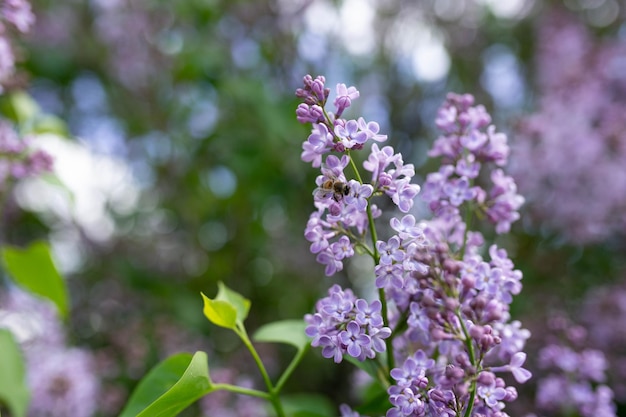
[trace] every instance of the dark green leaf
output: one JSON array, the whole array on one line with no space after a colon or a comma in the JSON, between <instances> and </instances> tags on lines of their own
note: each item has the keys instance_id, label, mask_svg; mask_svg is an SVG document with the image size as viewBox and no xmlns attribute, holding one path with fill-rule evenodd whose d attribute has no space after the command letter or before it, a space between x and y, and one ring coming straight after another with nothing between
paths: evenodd
<instances>
[{"instance_id":1,"label":"dark green leaf","mask_svg":"<svg viewBox=\"0 0 626 417\"><path fill-rule=\"evenodd\" d=\"M293 394L281 398L286 415L296 417L336 417L338 413L333 404L329 399L323 396L315 394Z\"/></svg>"}]
</instances>

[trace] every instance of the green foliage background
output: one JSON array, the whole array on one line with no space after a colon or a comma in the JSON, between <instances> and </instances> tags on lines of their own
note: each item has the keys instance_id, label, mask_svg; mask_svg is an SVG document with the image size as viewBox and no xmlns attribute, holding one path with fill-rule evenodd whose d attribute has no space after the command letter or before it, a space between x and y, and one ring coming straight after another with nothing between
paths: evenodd
<instances>
[{"instance_id":1,"label":"green foliage background","mask_svg":"<svg viewBox=\"0 0 626 417\"><path fill-rule=\"evenodd\" d=\"M298 318L311 311L316 300L333 282L347 283L346 276L328 279L315 262L302 233L312 207L315 170L299 159L301 144L309 132L295 121L296 98L293 93L304 74L326 74L331 82L358 86L363 98L372 93L383 98L388 120L382 121L391 144L426 173L425 151L433 139L433 113L448 91L470 92L491 111L504 130L533 107L535 30L542 13L561 2L530 2L532 9L516 20L496 16L488 7L471 1L459 2L476 15L475 26L467 26L459 19L445 20L435 13L435 1L418 2L386 1L375 21L375 39L385 39L401 16L411 13L441 32L451 61L447 78L433 83L419 82L381 41L367 55L353 56L338 39L327 37L325 54L318 60L308 60L300 53L308 46L303 35L304 13L314 2L245 1L195 0L174 1L150 0L121 2L118 6L104 2L35 0L32 5L39 22L34 34L23 41L25 86L45 110L68 122L70 133L81 134L88 145L124 159L133 169L142 187L138 203L131 212L109 211L117 226L114 236L104 243L82 234L79 242L81 266L69 276L72 305L70 324L76 343L113 357L120 369L106 383L128 392L148 369L166 356L164 341L183 351L196 346L210 351L210 361L225 365L247 363L235 338L224 330L206 325L199 293L213 294L220 280L253 301L247 325L252 330L269 321ZM563 245L533 229L519 226L509 244L525 275L524 297L515 305L516 313L529 314L538 302L554 302L552 295L558 288L562 299L574 305L587 287L615 279L624 264L616 254L621 248L606 244L584 249ZM499 107L482 83L488 49L503 48L517 58L525 94L515 107ZM350 396L350 384L345 372L349 365L336 366L310 354L289 387L295 392L308 390L324 393L338 401ZM39 214L20 211L13 205L5 214L6 242L21 245L47 236L51 226ZM113 143L90 142L88 120L113 119L120 133ZM623 22L619 20L597 31L600 36L615 36ZM280 364L282 346L265 352ZM104 93L95 108L80 104ZM340 8L342 1L328 2L328 7ZM574 11L585 20L584 9ZM358 102L354 115L365 105Z\"/></svg>"}]
</instances>

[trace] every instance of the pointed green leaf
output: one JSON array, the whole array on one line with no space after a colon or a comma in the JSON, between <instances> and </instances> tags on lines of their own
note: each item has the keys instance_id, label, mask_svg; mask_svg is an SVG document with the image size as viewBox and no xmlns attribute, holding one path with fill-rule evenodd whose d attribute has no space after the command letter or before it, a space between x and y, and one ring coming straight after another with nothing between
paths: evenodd
<instances>
[{"instance_id":1,"label":"pointed green leaf","mask_svg":"<svg viewBox=\"0 0 626 417\"><path fill-rule=\"evenodd\" d=\"M243 322L247 317L250 308L251 302L240 294L233 290L229 288L224 284L220 281L218 284L218 293L215 300L221 300L226 301L230 304L236 309L237 313L237 320Z\"/></svg>"},{"instance_id":2,"label":"pointed green leaf","mask_svg":"<svg viewBox=\"0 0 626 417\"><path fill-rule=\"evenodd\" d=\"M173 417L177 415L190 405L211 391L212 383L210 379L206 352L197 352L193 355L186 353L171 356L151 370L143 379L133 393L128 403L119 417Z\"/></svg>"},{"instance_id":3,"label":"pointed green leaf","mask_svg":"<svg viewBox=\"0 0 626 417\"><path fill-rule=\"evenodd\" d=\"M368 359L361 361L349 355L344 355L344 359L356 366L367 373L369 375L375 380L377 380L379 376L380 369L376 366L375 359Z\"/></svg>"},{"instance_id":4,"label":"pointed green leaf","mask_svg":"<svg viewBox=\"0 0 626 417\"><path fill-rule=\"evenodd\" d=\"M220 300L213 300L207 297L202 293L204 304L203 312L209 321L219 326L235 330L237 322L237 312L234 306L226 301Z\"/></svg>"},{"instance_id":5,"label":"pointed green leaf","mask_svg":"<svg viewBox=\"0 0 626 417\"><path fill-rule=\"evenodd\" d=\"M6 246L2 248L2 257L4 264L6 270L15 282L33 293L47 298L53 302L57 307L61 316L66 318L68 311L68 298L66 286L53 261L48 244L42 241L38 241L23 249L16 247Z\"/></svg>"},{"instance_id":6,"label":"pointed green leaf","mask_svg":"<svg viewBox=\"0 0 626 417\"><path fill-rule=\"evenodd\" d=\"M25 367L21 352L11 333L5 329L0 329L0 402L6 405L14 417L25 417L30 397L28 388L26 384Z\"/></svg>"},{"instance_id":7,"label":"pointed green leaf","mask_svg":"<svg viewBox=\"0 0 626 417\"><path fill-rule=\"evenodd\" d=\"M253 340L259 342L273 342L289 344L295 346L298 350L302 349L310 343L310 340L304 332L306 324L303 320L284 320L266 324L258 329L253 336Z\"/></svg>"}]
</instances>

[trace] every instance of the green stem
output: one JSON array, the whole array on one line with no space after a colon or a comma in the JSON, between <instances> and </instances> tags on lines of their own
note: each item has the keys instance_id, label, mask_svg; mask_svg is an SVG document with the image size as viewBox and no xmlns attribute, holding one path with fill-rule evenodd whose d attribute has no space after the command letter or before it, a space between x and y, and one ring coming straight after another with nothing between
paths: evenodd
<instances>
[{"instance_id":1,"label":"green stem","mask_svg":"<svg viewBox=\"0 0 626 417\"><path fill-rule=\"evenodd\" d=\"M464 218L465 226L465 227L463 239L463 244L460 250L460 259L461 261L464 257L465 252L467 244L468 235L473 217L472 215L473 213L472 207L466 207L465 220Z\"/></svg>"},{"instance_id":2,"label":"green stem","mask_svg":"<svg viewBox=\"0 0 626 417\"><path fill-rule=\"evenodd\" d=\"M295 356L281 376L277 383L275 387L276 392L280 392L287 381L297 366L301 361L306 353L310 350L311 346L309 342L303 348L299 350Z\"/></svg>"},{"instance_id":3,"label":"green stem","mask_svg":"<svg viewBox=\"0 0 626 417\"><path fill-rule=\"evenodd\" d=\"M476 369L477 363L471 337L470 337L464 322L461 316L460 312L457 312L457 316L461 325L462 330L465 337L465 344L468 351L470 362ZM470 397L468 402L468 406L464 415L464 417L470 417L475 399L476 393L476 379L474 378L471 383L470 390Z\"/></svg>"},{"instance_id":4,"label":"green stem","mask_svg":"<svg viewBox=\"0 0 626 417\"><path fill-rule=\"evenodd\" d=\"M271 381L262 361L248 337L245 329L242 325L238 325L235 333L237 333L252 355L260 371L268 390L268 399L275 410L278 417L284 417L286 416L283 409L282 404L278 395L279 390L275 389Z\"/></svg>"},{"instance_id":5,"label":"green stem","mask_svg":"<svg viewBox=\"0 0 626 417\"><path fill-rule=\"evenodd\" d=\"M377 233L373 216L371 209L371 206L368 201L367 209L366 210L372 244L373 252L371 255L376 266L380 263L380 254L376 246L377 240ZM393 337L389 336L385 341L387 353L387 360L388 374L395 366L395 359L393 355L393 345L392 347ZM383 288L379 289L379 290L379 298L381 302L381 310L384 326L389 326L386 296ZM350 164L355 174L357 181L362 184L363 182L356 164L348 151L345 152L349 155ZM392 376L388 375L390 382Z\"/></svg>"},{"instance_id":6,"label":"green stem","mask_svg":"<svg viewBox=\"0 0 626 417\"><path fill-rule=\"evenodd\" d=\"M234 385L223 383L218 383L211 386L216 390L223 390L235 393L261 398L268 400L270 400L270 394L266 392L260 391L254 389L250 389Z\"/></svg>"}]
</instances>

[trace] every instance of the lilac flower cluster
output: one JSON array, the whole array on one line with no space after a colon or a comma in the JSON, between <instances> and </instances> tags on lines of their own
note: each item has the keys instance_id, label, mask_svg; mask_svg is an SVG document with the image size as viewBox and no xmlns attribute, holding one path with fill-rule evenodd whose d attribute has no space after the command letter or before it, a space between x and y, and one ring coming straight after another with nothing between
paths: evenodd
<instances>
[{"instance_id":1,"label":"lilac flower cluster","mask_svg":"<svg viewBox=\"0 0 626 417\"><path fill-rule=\"evenodd\" d=\"M47 153L41 150L32 150L28 138L20 138L10 125L7 122L0 120L0 193L6 189L11 182L27 177L36 176L52 170L52 157Z\"/></svg>"},{"instance_id":2,"label":"lilac flower cluster","mask_svg":"<svg viewBox=\"0 0 626 417\"><path fill-rule=\"evenodd\" d=\"M538 366L543 372L537 383L536 410L543 416L559 416L565 413L574 413L582 417L616 417L616 410L613 400L613 391L605 383L608 364L604 355L601 351L588 348L583 348L586 337L586 332L584 328L573 324L563 317L554 316L549 321L549 326L552 334L563 334L562 339L548 344L540 350L538 357Z\"/></svg>"},{"instance_id":3,"label":"lilac flower cluster","mask_svg":"<svg viewBox=\"0 0 626 417\"><path fill-rule=\"evenodd\" d=\"M381 214L370 198L387 195L404 214L409 212L421 187L410 183L415 169L390 147L373 143L363 168L372 173L371 183L364 183L350 156L370 139L378 142L384 140L375 122L347 121L338 118L359 94L354 87L338 86L334 113L327 113L324 106L330 95L322 77L306 77L296 94L305 100L297 109L298 121L313 123L313 131L303 146L302 160L322 169L314 196L317 211L311 215L305 234L318 261L326 265L326 274L331 275L342 268L342 260L354 254L353 246L358 246L375 260L375 280L380 299L374 302L381 318L375 322L385 330L386 349L390 351L386 371L390 378L386 382L390 406L386 416L504 416L504 404L517 398L517 391L496 374L510 372L518 383L525 383L532 375L523 366L527 355L522 351L530 333L510 317L509 306L514 296L521 291L521 272L516 270L506 251L494 244L489 247L489 260L483 257L484 238L481 233L469 229L472 219L487 219L499 234L508 232L512 223L519 218L518 210L524 200L517 192L516 184L501 168L506 164L509 152L506 136L496 131L484 106L473 106L473 96L449 94L437 117L436 124L443 131L428 155L442 158L441 170L427 176L423 196L434 214L431 220L418 222L412 214L391 218L390 226L395 233L386 241L378 240L374 220ZM359 310L369 305L363 300L357 300L352 291L333 286L328 296L317 303L315 315L307 315L307 335L313 338L312 346L323 346L322 354L339 362L345 353L363 360L370 357L364 350L372 336L356 318ZM350 164L357 180L347 180L343 170ZM346 406L341 410L344 415L358 415ZM330 152L342 153L341 157L329 154L322 165L322 156ZM370 248L364 237L368 231L373 242Z\"/></svg>"},{"instance_id":4,"label":"lilac flower cluster","mask_svg":"<svg viewBox=\"0 0 626 417\"><path fill-rule=\"evenodd\" d=\"M94 415L100 393L100 383L95 374L95 364L93 355L87 350L67 346L61 323L52 306L31 295L11 287L0 299L0 327L9 329L22 348L26 362L28 384L31 391L31 401L29 407L28 416L67 417L65 416L88 417Z\"/></svg>"},{"instance_id":5,"label":"lilac flower cluster","mask_svg":"<svg viewBox=\"0 0 626 417\"><path fill-rule=\"evenodd\" d=\"M504 403L517 399L516 389L495 374L510 372L518 383L525 383L532 375L522 367L527 356L522 350L530 334L518 321L510 321L509 306L514 296L521 291L521 272L516 270L506 251L494 244L489 247L489 261L482 256L481 250L485 243L481 232L468 230L472 218L486 218L499 234L509 232L511 223L519 218L518 210L523 201L512 178L504 174L501 167L506 164L509 151L505 135L497 132L490 123L491 119L482 106L473 106L473 98L468 95L449 94L446 101L439 111L436 123L443 133L436 141L429 155L443 158L440 171L427 175L422 196L433 212L433 219L421 223L429 245L418 246L411 259L425 267L410 272L401 289L397 285L384 287L398 312L389 319L397 327L406 316L407 330L394 340L397 360L405 359L402 367L391 370L395 383L388 390L393 406L387 416L419 416L460 415L473 406L472 415L504 416ZM426 358L438 357L436 363ZM485 188L479 185L481 181L488 184Z\"/></svg>"},{"instance_id":6,"label":"lilac flower cluster","mask_svg":"<svg viewBox=\"0 0 626 417\"><path fill-rule=\"evenodd\" d=\"M303 144L302 160L317 168L321 167L321 175L316 178L317 190L313 193L317 211L311 213L304 235L311 244L310 249L316 256L317 261L326 266L325 273L329 276L343 269L343 260L354 255L354 244L373 254L373 249L366 246L365 237L371 222L382 214L377 206L369 202L376 195L386 195L405 213L412 209L414 197L418 194L420 187L410 182L415 172L413 164L404 164L401 155L395 153L392 147L386 146L380 149L375 143L363 168L372 173L371 183L364 183L349 152L363 149L366 141L384 142L388 137L379 133L381 127L375 122L368 122L364 119L348 120L340 118L343 113L360 94L355 87L347 87L343 84L337 85L337 97L334 101L335 113L327 112L324 107L331 91L325 87L325 79L321 76L314 79L308 75L304 79L304 88L296 90L296 95L305 101L296 109L297 119L303 123L312 123L312 132ZM357 178L348 181L343 171L350 164ZM329 154L331 152L343 153L341 157Z\"/></svg>"},{"instance_id":7,"label":"lilac flower cluster","mask_svg":"<svg viewBox=\"0 0 626 417\"><path fill-rule=\"evenodd\" d=\"M611 387L614 391L616 400L621 403L626 403L626 344L626 286L623 277L621 283L599 287L589 292L584 298L580 312L580 320L587 333L587 345L603 352L611 366L607 370Z\"/></svg>"},{"instance_id":8,"label":"lilac flower cluster","mask_svg":"<svg viewBox=\"0 0 626 417\"><path fill-rule=\"evenodd\" d=\"M0 94L4 87L14 74L16 60L14 51L9 36L9 32L11 27L22 33L28 32L35 19L29 2L25 0L0 0Z\"/></svg>"},{"instance_id":9,"label":"lilac flower cluster","mask_svg":"<svg viewBox=\"0 0 626 417\"><path fill-rule=\"evenodd\" d=\"M487 191L474 184L480 173L482 165L491 162L502 168L506 163L509 152L506 136L496 131L494 126L490 124L491 118L482 105L473 106L474 98L470 95L459 95L450 93L438 113L435 125L444 132L437 140L429 153L430 157L442 157L442 165L438 172L429 174L425 183L422 198L428 202L432 211L440 218L455 219L459 213L459 207L466 201L471 209L477 211L479 216L484 214L489 221L495 224L497 233L508 233L511 224L519 218L518 210L525 200L517 192L516 182L499 168L490 172L491 188Z\"/></svg>"},{"instance_id":10,"label":"lilac flower cluster","mask_svg":"<svg viewBox=\"0 0 626 417\"><path fill-rule=\"evenodd\" d=\"M306 316L305 320L308 325L305 331L307 335L313 339L311 344L315 347L322 347L322 356L332 358L337 363L341 362L345 353L362 361L368 358L374 358L377 352L385 352L385 340L391 335L391 330L385 326L381 313L381 303L378 299L370 303L363 299L357 299L350 289L343 290L337 285L333 285L328 292L328 296L317 301L315 314Z\"/></svg>"},{"instance_id":11,"label":"lilac flower cluster","mask_svg":"<svg viewBox=\"0 0 626 417\"><path fill-rule=\"evenodd\" d=\"M512 171L522 191L529 199L529 214L537 228L554 232L574 243L581 244L595 243L615 235L626 235L626 192L626 117L626 42L622 40L602 40L591 33L576 17L560 9L545 14L538 35L537 75L539 89L535 112L521 120L518 125Z\"/></svg>"}]
</instances>

